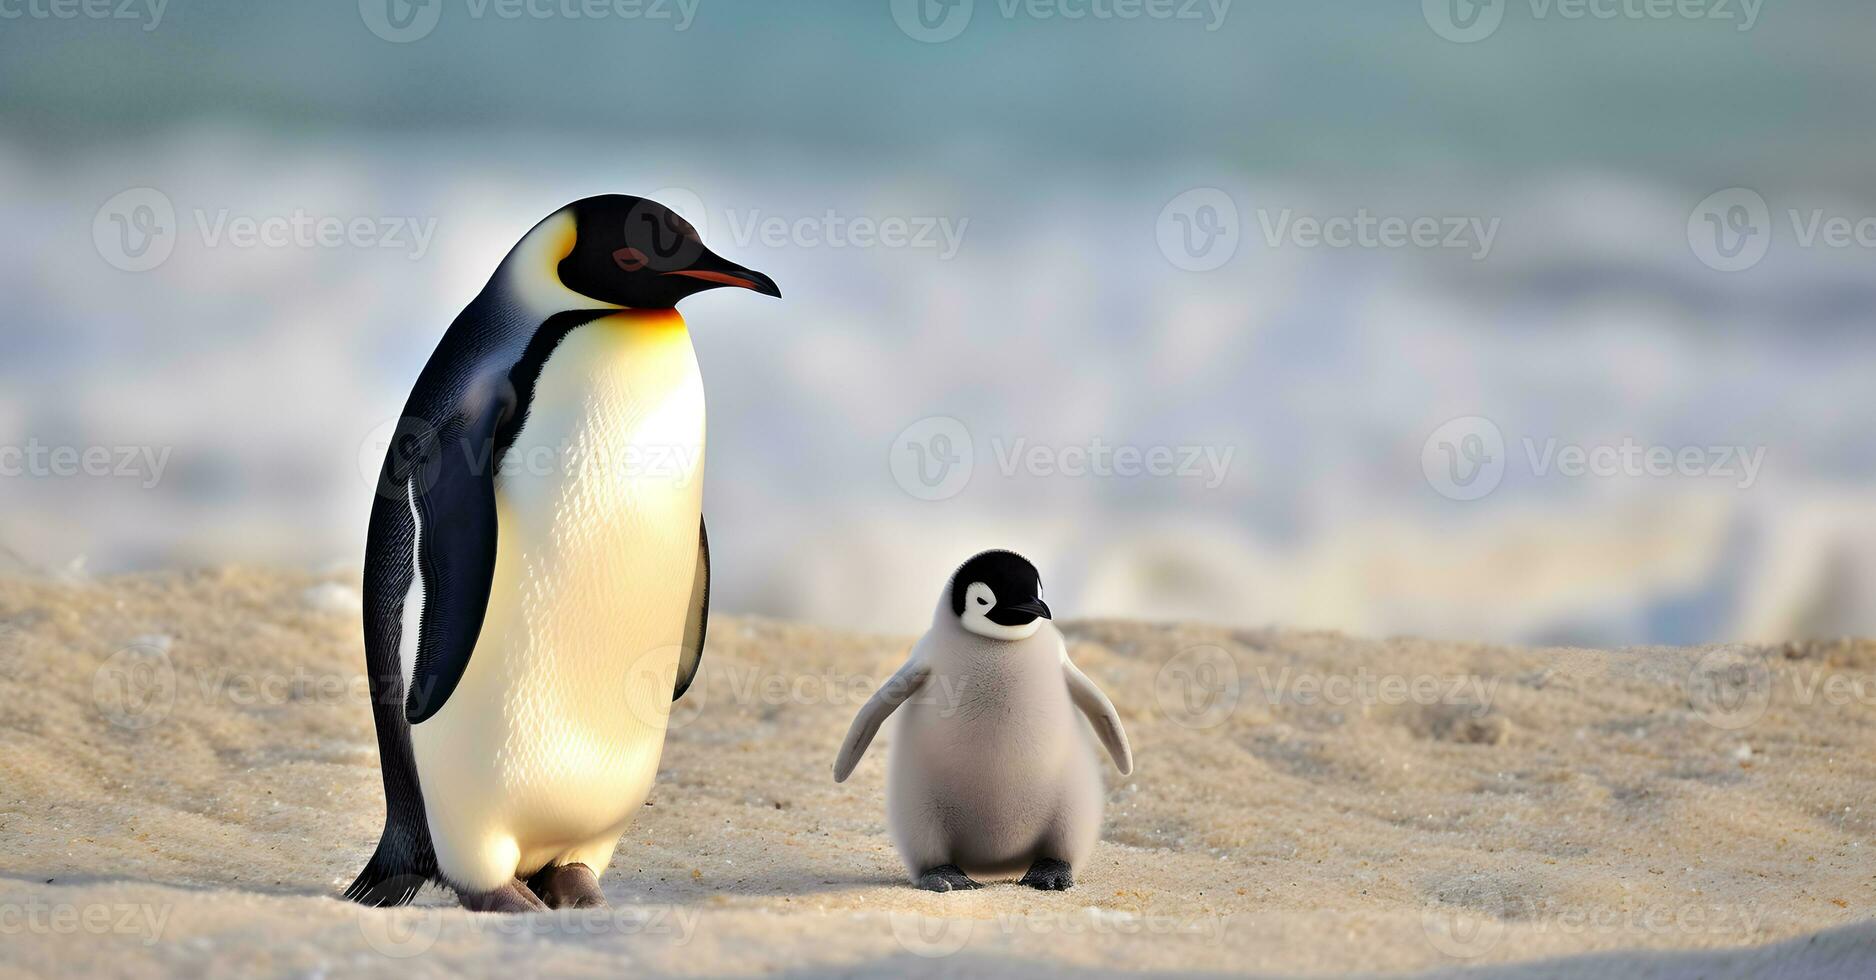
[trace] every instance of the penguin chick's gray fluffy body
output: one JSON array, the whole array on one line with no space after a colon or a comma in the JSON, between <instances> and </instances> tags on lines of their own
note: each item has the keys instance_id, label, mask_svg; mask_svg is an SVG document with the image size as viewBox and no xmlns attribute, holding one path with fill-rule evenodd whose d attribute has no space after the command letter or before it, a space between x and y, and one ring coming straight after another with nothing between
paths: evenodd
<instances>
[{"instance_id":1,"label":"penguin chick's gray fluffy body","mask_svg":"<svg viewBox=\"0 0 1876 980\"><path fill-rule=\"evenodd\" d=\"M854 721L835 767L836 781L846 780L885 717L898 708L899 727L889 753L887 805L891 836L916 885L938 891L976 887L975 877L1006 877L1026 872L1022 883L1057 891L1072 885L1071 869L1083 865L1099 836L1104 796L1099 758L1077 713L1086 714L1123 776L1132 772L1131 750L1112 703L1072 662L1038 595L1030 601L1042 611L1027 624L997 628L998 612L1013 604L1007 588L998 589L990 619L955 612L956 580L939 602L930 631L915 645L906 664L868 701ZM976 585L968 601L979 602Z\"/></svg>"}]
</instances>

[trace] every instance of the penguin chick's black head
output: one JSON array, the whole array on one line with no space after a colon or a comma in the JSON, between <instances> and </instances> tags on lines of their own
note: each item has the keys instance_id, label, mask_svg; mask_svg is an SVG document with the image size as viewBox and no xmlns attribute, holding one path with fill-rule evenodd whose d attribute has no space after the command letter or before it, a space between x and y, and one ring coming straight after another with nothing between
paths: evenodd
<instances>
[{"instance_id":1,"label":"penguin chick's black head","mask_svg":"<svg viewBox=\"0 0 1876 980\"><path fill-rule=\"evenodd\" d=\"M779 289L771 278L722 258L704 246L695 228L681 216L655 201L626 195L600 195L569 204L575 220L575 240L556 268L561 283L576 292L604 302L637 309L667 309L693 293L722 286L738 286L779 298Z\"/></svg>"},{"instance_id":2,"label":"penguin chick's black head","mask_svg":"<svg viewBox=\"0 0 1876 980\"><path fill-rule=\"evenodd\" d=\"M1038 618L1051 619L1051 612L1042 599L1042 587L1037 569L1025 558L1013 552L1002 550L989 550L968 559L954 575L951 586L951 608L959 618L980 616L999 626L1018 627L1034 622Z\"/></svg>"}]
</instances>

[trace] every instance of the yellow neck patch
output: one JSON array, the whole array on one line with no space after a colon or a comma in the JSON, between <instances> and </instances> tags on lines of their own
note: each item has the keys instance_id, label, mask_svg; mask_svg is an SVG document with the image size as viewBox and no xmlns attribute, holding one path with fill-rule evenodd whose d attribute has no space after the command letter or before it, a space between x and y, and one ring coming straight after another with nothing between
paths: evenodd
<instances>
[{"instance_id":1,"label":"yellow neck patch","mask_svg":"<svg viewBox=\"0 0 1876 980\"><path fill-rule=\"evenodd\" d=\"M610 326L629 329L642 330L650 329L674 331L682 334L686 329L686 323L676 309L669 308L664 309L624 309L601 318L598 322Z\"/></svg>"}]
</instances>

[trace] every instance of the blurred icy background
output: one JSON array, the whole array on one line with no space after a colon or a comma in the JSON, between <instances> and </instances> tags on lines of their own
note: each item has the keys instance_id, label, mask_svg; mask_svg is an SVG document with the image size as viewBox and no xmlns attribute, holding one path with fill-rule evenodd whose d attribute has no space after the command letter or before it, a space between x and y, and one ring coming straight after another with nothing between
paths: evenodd
<instances>
[{"instance_id":1,"label":"blurred icy background","mask_svg":"<svg viewBox=\"0 0 1876 980\"><path fill-rule=\"evenodd\" d=\"M370 494L359 465L445 326L529 224L569 199L611 190L683 198L718 251L777 278L785 300L714 291L686 303L711 402L708 493L720 607L908 633L921 627L945 572L979 546L1010 545L1038 558L1060 612L1545 642L1666 643L1876 632L1876 455L1867 423L1876 407L1876 247L1804 245L1785 213L1872 217L1876 10L1861 1L1710 5L1712 17L1580 19L1512 0L1491 37L1457 44L1433 30L1439 4L1348 2L1197 5L1197 19L1067 17L981 0L954 40L915 40L886 0L835 5L699 0L686 26L676 0L633 16L571 18L560 0L507 20L476 0L290 4L150 0L124 21L23 15L0 20L0 444L166 450L161 479L14 471L0 478L5 562L67 576L242 560L356 567ZM1497 221L1492 249L1334 247L1264 237L1283 212L1320 219L1359 212ZM1765 453L1756 478L1534 473L1530 445L1741 447ZM1047 446L1205 447L1232 455L1223 479L1006 473L999 457L1019 441ZM428 249L210 240L219 221L294 216L435 223ZM921 500L894 478L895 437L933 415L958 419L974 444L970 481L944 500ZM1716 271L1695 250L1703 198L1739 186L1769 201L1771 250L1745 271ZM1434 431L1470 415L1489 419L1504 439L1502 484L1476 501L1444 496L1426 470L1453 463ZM814 237L830 212L838 221L945 221L959 247L834 247ZM133 273L112 236L141 234L148 214L100 212L121 191L149 187L175 209L167 260ZM1191 223L1226 236L1211 272L1161 246ZM1180 214L1163 210L1193 188L1221 189L1237 213ZM772 240L748 228L773 217L811 223Z\"/></svg>"}]
</instances>

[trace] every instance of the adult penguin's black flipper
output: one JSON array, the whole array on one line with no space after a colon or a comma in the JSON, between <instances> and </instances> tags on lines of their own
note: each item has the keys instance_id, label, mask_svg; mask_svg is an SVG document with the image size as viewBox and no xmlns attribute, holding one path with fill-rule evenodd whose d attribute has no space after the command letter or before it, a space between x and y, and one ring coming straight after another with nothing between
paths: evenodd
<instances>
[{"instance_id":1,"label":"adult penguin's black flipper","mask_svg":"<svg viewBox=\"0 0 1876 980\"><path fill-rule=\"evenodd\" d=\"M463 676L485 618L496 558L498 533L494 482L496 431L508 420L517 401L513 386L505 379L488 384L467 399L459 414L440 429L432 451L412 471L407 490L416 526L416 574L420 577L422 606L418 640L405 703L405 714L410 725L420 724L441 710Z\"/></svg>"},{"instance_id":2,"label":"adult penguin's black flipper","mask_svg":"<svg viewBox=\"0 0 1876 980\"><path fill-rule=\"evenodd\" d=\"M507 381L466 387L489 393L460 406L441 399L408 405L380 474L379 496L372 510L364 579L364 635L386 798L386 821L378 847L344 896L369 906L402 906L439 874L411 744L411 724L436 712L460 678L486 611L495 552L492 437L514 412L514 391Z\"/></svg>"},{"instance_id":3,"label":"adult penguin's black flipper","mask_svg":"<svg viewBox=\"0 0 1876 980\"><path fill-rule=\"evenodd\" d=\"M700 521L699 547L693 582L691 605L687 618L674 689L673 700L681 698L693 681L700 664L707 628L710 586L710 562L706 526Z\"/></svg>"}]
</instances>

